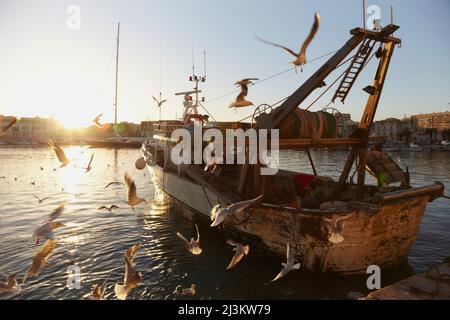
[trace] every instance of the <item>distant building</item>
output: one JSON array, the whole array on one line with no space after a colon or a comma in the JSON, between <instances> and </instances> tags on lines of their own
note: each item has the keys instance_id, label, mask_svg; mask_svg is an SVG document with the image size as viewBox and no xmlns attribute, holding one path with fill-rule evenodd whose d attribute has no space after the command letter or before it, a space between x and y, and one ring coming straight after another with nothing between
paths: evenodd
<instances>
[{"instance_id":1,"label":"distant building","mask_svg":"<svg viewBox=\"0 0 450 320\"><path fill-rule=\"evenodd\" d=\"M340 137L348 137L356 130L358 126L358 122L352 121L351 118L351 114L346 113L342 113L337 117L337 121L338 133Z\"/></svg>"},{"instance_id":2,"label":"distant building","mask_svg":"<svg viewBox=\"0 0 450 320\"><path fill-rule=\"evenodd\" d=\"M37 142L41 143L46 142L55 135L58 131L58 127L56 121L53 119L48 119L37 117L31 118L27 118L23 117L18 119L17 123L0 138L10 142ZM15 117L9 116L0 116L2 129L8 126L12 122Z\"/></svg>"},{"instance_id":3,"label":"distant building","mask_svg":"<svg viewBox=\"0 0 450 320\"><path fill-rule=\"evenodd\" d=\"M371 131L372 135L379 136L386 136L389 141L397 141L398 139L398 135L400 131L400 120L395 118L390 118L383 120L379 121L375 121L372 126Z\"/></svg>"}]
</instances>

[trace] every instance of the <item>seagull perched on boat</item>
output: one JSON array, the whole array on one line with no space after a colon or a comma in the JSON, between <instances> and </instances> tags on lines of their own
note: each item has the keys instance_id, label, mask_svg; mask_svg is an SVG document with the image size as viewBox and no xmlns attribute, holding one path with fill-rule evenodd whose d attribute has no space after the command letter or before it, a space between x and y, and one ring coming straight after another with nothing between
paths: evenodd
<instances>
[{"instance_id":1,"label":"seagull perched on boat","mask_svg":"<svg viewBox=\"0 0 450 320\"><path fill-rule=\"evenodd\" d=\"M0 292L9 292L15 294L19 293L21 289L16 279L16 274L12 274L12 275L7 276L6 282L0 282Z\"/></svg>"},{"instance_id":2,"label":"seagull perched on boat","mask_svg":"<svg viewBox=\"0 0 450 320\"><path fill-rule=\"evenodd\" d=\"M43 246L37 251L33 257L31 266L29 268L26 272L26 273L23 279L22 283L26 283L28 278L31 276L37 276L41 267L42 267L48 264L47 259L48 261L49 256L56 246L56 240L47 240Z\"/></svg>"},{"instance_id":3,"label":"seagull perched on boat","mask_svg":"<svg viewBox=\"0 0 450 320\"><path fill-rule=\"evenodd\" d=\"M110 205L109 207L105 206L102 206L96 209L100 211L102 210L106 210L110 212L111 212L115 209L119 209L119 207L115 205Z\"/></svg>"},{"instance_id":4,"label":"seagull perched on boat","mask_svg":"<svg viewBox=\"0 0 450 320\"><path fill-rule=\"evenodd\" d=\"M138 283L142 281L142 276L141 272L136 272L134 271L132 263L125 253L124 257L125 263L125 268L123 284L116 283L114 289L116 296L119 300L125 300L130 291L134 289L138 284Z\"/></svg>"},{"instance_id":5,"label":"seagull perched on boat","mask_svg":"<svg viewBox=\"0 0 450 320\"><path fill-rule=\"evenodd\" d=\"M103 115L103 113L100 114L93 119L92 121L95 125L96 127L101 129L102 127L103 129L103 125L100 123L100 119Z\"/></svg>"},{"instance_id":6,"label":"seagull perched on boat","mask_svg":"<svg viewBox=\"0 0 450 320\"><path fill-rule=\"evenodd\" d=\"M83 169L85 169L85 172L89 172L92 168L91 165L93 160L94 154L93 152L90 159L90 160L87 167Z\"/></svg>"},{"instance_id":7,"label":"seagull perched on boat","mask_svg":"<svg viewBox=\"0 0 450 320\"><path fill-rule=\"evenodd\" d=\"M132 178L126 173L125 173L124 177L127 188L127 204L130 205L134 212L135 212L134 206L135 206L143 202L146 203L148 202L144 199L137 196L137 191L136 186Z\"/></svg>"},{"instance_id":8,"label":"seagull perched on boat","mask_svg":"<svg viewBox=\"0 0 450 320\"><path fill-rule=\"evenodd\" d=\"M196 292L197 286L196 284L192 284L191 287L183 289L181 285L178 285L175 289L174 294L176 294L184 296L195 296Z\"/></svg>"},{"instance_id":9,"label":"seagull perched on boat","mask_svg":"<svg viewBox=\"0 0 450 320\"><path fill-rule=\"evenodd\" d=\"M192 254L197 255L201 254L202 250L200 247L200 237L199 230L197 224L195 224L195 225L197 232L197 238L198 239L194 240L193 236L189 242L181 233L177 232L176 235L185 242L186 249L192 253Z\"/></svg>"},{"instance_id":10,"label":"seagull perched on boat","mask_svg":"<svg viewBox=\"0 0 450 320\"><path fill-rule=\"evenodd\" d=\"M232 240L227 240L227 244L234 246L235 255L233 257L226 269L229 270L235 267L241 260L244 256L244 255L248 255L249 251L249 245L242 245L242 244Z\"/></svg>"},{"instance_id":11,"label":"seagull perched on boat","mask_svg":"<svg viewBox=\"0 0 450 320\"><path fill-rule=\"evenodd\" d=\"M0 131L0 136L4 135L8 131L17 123L19 119L15 117L14 117L10 123Z\"/></svg>"},{"instance_id":12,"label":"seagull perched on boat","mask_svg":"<svg viewBox=\"0 0 450 320\"><path fill-rule=\"evenodd\" d=\"M37 199L39 204L40 204L44 201L48 199L50 199L50 197L46 197L41 199L35 195L33 193L33 197Z\"/></svg>"},{"instance_id":13,"label":"seagull perched on boat","mask_svg":"<svg viewBox=\"0 0 450 320\"><path fill-rule=\"evenodd\" d=\"M240 86L241 90L239 94L236 98L234 102L230 104L229 108L236 108L245 107L253 105L254 104L250 101L246 100L245 97L247 96L248 90L248 85L252 83L252 80L258 80L258 78L246 78L235 82L235 86L236 85Z\"/></svg>"},{"instance_id":14,"label":"seagull perched on boat","mask_svg":"<svg viewBox=\"0 0 450 320\"><path fill-rule=\"evenodd\" d=\"M273 282L285 276L289 271L299 269L301 265L300 263L294 264L294 255L291 249L290 244L291 243L287 242L287 261L286 263L282 263L283 268L280 272L271 282Z\"/></svg>"},{"instance_id":15,"label":"seagull perched on boat","mask_svg":"<svg viewBox=\"0 0 450 320\"><path fill-rule=\"evenodd\" d=\"M59 146L55 144L54 144L52 140L50 140L48 144L50 148L52 148L55 152L56 155L58 159L61 164L60 167L64 167L68 165L70 161L65 154L64 150Z\"/></svg>"},{"instance_id":16,"label":"seagull perched on boat","mask_svg":"<svg viewBox=\"0 0 450 320\"><path fill-rule=\"evenodd\" d=\"M305 40L302 45L299 53L297 53L290 49L284 46L274 43L265 40L259 37L255 37L260 41L261 41L266 44L267 44L284 49L284 50L295 57L295 60L291 62L296 66L295 67L304 65L307 61L306 56L306 52L307 48L315 36L319 28L320 24L320 15L316 12L313 25L309 34Z\"/></svg>"},{"instance_id":17,"label":"seagull perched on boat","mask_svg":"<svg viewBox=\"0 0 450 320\"><path fill-rule=\"evenodd\" d=\"M107 184L104 188L107 188L112 185L123 185L123 182L117 181L113 181L115 182L111 182Z\"/></svg>"},{"instance_id":18,"label":"seagull perched on boat","mask_svg":"<svg viewBox=\"0 0 450 320\"><path fill-rule=\"evenodd\" d=\"M262 199L263 195L261 195L254 199L247 200L238 202L230 205L228 207L224 208L219 204L213 207L210 212L211 216L212 224L209 226L214 227L222 223L228 216L236 214L241 212L246 209L250 207Z\"/></svg>"}]
</instances>

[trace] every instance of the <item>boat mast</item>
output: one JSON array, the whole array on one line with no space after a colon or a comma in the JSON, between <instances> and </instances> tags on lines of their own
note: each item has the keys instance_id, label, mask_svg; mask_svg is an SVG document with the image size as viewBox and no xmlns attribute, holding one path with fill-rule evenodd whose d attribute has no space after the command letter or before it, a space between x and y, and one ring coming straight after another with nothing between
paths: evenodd
<instances>
[{"instance_id":1,"label":"boat mast","mask_svg":"<svg viewBox=\"0 0 450 320\"><path fill-rule=\"evenodd\" d=\"M120 23L118 23L117 35L116 52L116 62L115 81L115 99L114 103L115 109L115 115L114 130L116 137L117 135L117 118L118 98L118 72L119 52L119 45L120 27Z\"/></svg>"}]
</instances>

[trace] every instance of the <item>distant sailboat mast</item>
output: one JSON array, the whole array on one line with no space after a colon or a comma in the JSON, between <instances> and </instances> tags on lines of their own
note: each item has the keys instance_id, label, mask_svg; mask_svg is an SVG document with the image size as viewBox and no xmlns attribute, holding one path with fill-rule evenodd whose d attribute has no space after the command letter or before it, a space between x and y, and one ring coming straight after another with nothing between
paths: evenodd
<instances>
[{"instance_id":1,"label":"distant sailboat mast","mask_svg":"<svg viewBox=\"0 0 450 320\"><path fill-rule=\"evenodd\" d=\"M120 23L118 23L117 35L116 54L116 66L115 85L115 99L114 103L115 109L115 114L114 131L116 136L118 135L117 124L117 119L118 99L118 72L119 52L119 45L120 27Z\"/></svg>"}]
</instances>

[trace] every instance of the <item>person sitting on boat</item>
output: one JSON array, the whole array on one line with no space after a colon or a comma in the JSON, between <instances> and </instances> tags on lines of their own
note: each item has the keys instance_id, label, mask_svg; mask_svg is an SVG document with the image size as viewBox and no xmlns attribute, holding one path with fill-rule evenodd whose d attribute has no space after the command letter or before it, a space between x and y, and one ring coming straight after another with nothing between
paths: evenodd
<instances>
[{"instance_id":1,"label":"person sitting on boat","mask_svg":"<svg viewBox=\"0 0 450 320\"><path fill-rule=\"evenodd\" d=\"M192 97L188 94L185 94L184 96L184 100L183 104L184 108L184 111L182 119L183 122L186 122L187 119L190 114L198 114L197 105L194 105L192 101Z\"/></svg>"}]
</instances>

